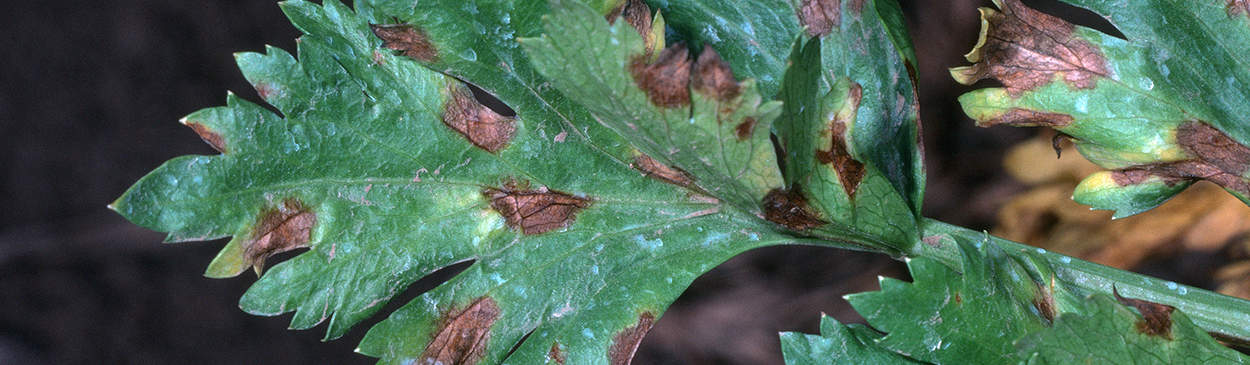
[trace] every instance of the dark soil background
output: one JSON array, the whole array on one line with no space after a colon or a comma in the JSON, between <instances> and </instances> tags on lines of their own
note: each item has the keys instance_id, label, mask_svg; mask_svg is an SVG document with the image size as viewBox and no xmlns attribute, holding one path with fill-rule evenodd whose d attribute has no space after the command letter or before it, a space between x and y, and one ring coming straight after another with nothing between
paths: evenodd
<instances>
[{"instance_id":1,"label":"dark soil background","mask_svg":"<svg viewBox=\"0 0 1250 365\"><path fill-rule=\"evenodd\" d=\"M170 157L216 153L177 119L202 108L223 105L227 90L258 100L235 66L232 52L261 51L266 44L293 51L298 34L271 0L160 1L156 0L64 1L11 1L0 15L5 44L0 66L0 207L0 364L370 364L375 360L351 352L373 320L351 331L346 338L323 343L324 326L305 331L287 331L290 315L257 318L239 311L237 300L254 279L248 274L227 281L204 278L202 272L224 242L161 244L163 235L134 226L104 207L138 179ZM645 341L634 364L781 364L777 331L817 332L821 312L844 321L863 321L840 296L877 289L876 276L906 277L901 264L879 255L811 247L775 247L747 252L705 275L664 315ZM980 24L976 8L990 1L952 0L923 2L904 0L921 64L921 98L929 173L925 208L928 216L977 229L990 229L996 207L1021 188L1002 173L999 160L1005 148L1032 135L1030 130L973 127L954 99L971 88L953 83L945 68L966 64L961 55L974 45ZM417 283L389 306L379 318L421 292Z\"/></svg>"}]
</instances>

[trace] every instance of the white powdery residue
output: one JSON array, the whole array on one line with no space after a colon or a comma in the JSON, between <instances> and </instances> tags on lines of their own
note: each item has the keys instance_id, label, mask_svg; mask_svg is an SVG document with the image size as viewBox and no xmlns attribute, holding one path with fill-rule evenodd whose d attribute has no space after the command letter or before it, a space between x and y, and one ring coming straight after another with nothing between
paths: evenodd
<instances>
[{"instance_id":1,"label":"white powdery residue","mask_svg":"<svg viewBox=\"0 0 1250 365\"><path fill-rule=\"evenodd\" d=\"M654 240L647 240L643 235L639 234L634 237L636 242L641 246L646 249L651 250L655 250L663 246L663 242L659 237Z\"/></svg>"},{"instance_id":2,"label":"white powdery residue","mask_svg":"<svg viewBox=\"0 0 1250 365\"><path fill-rule=\"evenodd\" d=\"M715 29L709 25L709 26L705 27L703 32L706 37L713 43L718 43L722 41Z\"/></svg>"}]
</instances>

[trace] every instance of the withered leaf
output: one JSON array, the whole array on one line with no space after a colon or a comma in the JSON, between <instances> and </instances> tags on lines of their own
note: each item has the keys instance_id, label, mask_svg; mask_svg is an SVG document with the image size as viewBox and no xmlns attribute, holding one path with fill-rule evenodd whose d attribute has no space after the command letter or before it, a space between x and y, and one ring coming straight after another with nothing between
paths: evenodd
<instances>
[{"instance_id":1,"label":"withered leaf","mask_svg":"<svg viewBox=\"0 0 1250 365\"><path fill-rule=\"evenodd\" d=\"M611 365L626 365L630 364L640 343L651 328L655 321L655 317L651 312L647 311L640 314L636 324L619 332L614 338L608 354Z\"/></svg>"},{"instance_id":2,"label":"withered leaf","mask_svg":"<svg viewBox=\"0 0 1250 365\"><path fill-rule=\"evenodd\" d=\"M841 0L803 0L797 10L801 24L807 27L807 32L809 36L816 37L828 34L833 28L840 27L841 21Z\"/></svg>"},{"instance_id":3,"label":"withered leaf","mask_svg":"<svg viewBox=\"0 0 1250 365\"><path fill-rule=\"evenodd\" d=\"M426 62L434 62L437 57L437 51L430 41L428 34L420 27L408 24L371 24L370 26L374 34L383 41L382 47L400 51L405 56Z\"/></svg>"},{"instance_id":4,"label":"withered leaf","mask_svg":"<svg viewBox=\"0 0 1250 365\"><path fill-rule=\"evenodd\" d=\"M794 190L774 189L767 194L763 201L763 206L766 220L797 231L818 227L827 223L808 211L808 201Z\"/></svg>"},{"instance_id":5,"label":"withered leaf","mask_svg":"<svg viewBox=\"0 0 1250 365\"><path fill-rule=\"evenodd\" d=\"M299 248L308 247L312 227L317 223L316 215L300 201L296 199L288 199L279 205L262 213L254 227L250 240L244 243L245 249L245 262L252 265L259 276L264 268L264 261L269 257L275 254Z\"/></svg>"},{"instance_id":6,"label":"withered leaf","mask_svg":"<svg viewBox=\"0 0 1250 365\"><path fill-rule=\"evenodd\" d=\"M1113 287L1113 295L1121 304L1137 309L1143 318L1136 323L1136 327L1139 332L1147 335L1159 337L1167 339L1172 339L1171 333L1172 321L1171 317L1172 313L1176 308L1172 306L1131 298L1122 297Z\"/></svg>"},{"instance_id":7,"label":"withered leaf","mask_svg":"<svg viewBox=\"0 0 1250 365\"><path fill-rule=\"evenodd\" d=\"M504 148L511 140L515 133L515 118L501 115L475 99L468 87L457 82L451 82L448 86L450 97L444 106L442 117L443 123L462 135L476 146L489 152L494 153Z\"/></svg>"},{"instance_id":8,"label":"withered leaf","mask_svg":"<svg viewBox=\"0 0 1250 365\"><path fill-rule=\"evenodd\" d=\"M647 93L648 97L653 104L661 107L674 108L690 104L689 84L690 80L691 62L688 51L684 43L678 43L664 49L654 63L646 63L647 57L643 55L636 56L631 63L630 72L639 88Z\"/></svg>"},{"instance_id":9,"label":"withered leaf","mask_svg":"<svg viewBox=\"0 0 1250 365\"><path fill-rule=\"evenodd\" d=\"M534 190L528 190L515 183L505 183L502 189L487 188L482 193L491 201L490 206L502 215L507 225L527 235L539 234L565 227L572 223L578 211L590 206L591 200L587 198L578 197L562 192L550 190L544 187Z\"/></svg>"},{"instance_id":10,"label":"withered leaf","mask_svg":"<svg viewBox=\"0 0 1250 365\"><path fill-rule=\"evenodd\" d=\"M981 44L967 55L968 60L977 63L971 66L952 69L952 74L960 83L969 84L985 78L993 78L1003 83L1009 95L1017 97L1024 92L1050 83L1059 76L1070 86L1080 89L1093 88L1099 78L1107 77L1110 73L1105 57L1095 45L1074 35L1075 26L1063 20L1026 7L1018 0L1002 0L1002 12L987 8L981 8L985 22Z\"/></svg>"},{"instance_id":11,"label":"withered leaf","mask_svg":"<svg viewBox=\"0 0 1250 365\"><path fill-rule=\"evenodd\" d=\"M481 297L464 309L457 311L450 311L444 314L437 325L439 329L426 347L419 364L445 364L468 365L476 364L484 355L491 335L491 327L501 314L500 308L494 299L489 297Z\"/></svg>"}]
</instances>

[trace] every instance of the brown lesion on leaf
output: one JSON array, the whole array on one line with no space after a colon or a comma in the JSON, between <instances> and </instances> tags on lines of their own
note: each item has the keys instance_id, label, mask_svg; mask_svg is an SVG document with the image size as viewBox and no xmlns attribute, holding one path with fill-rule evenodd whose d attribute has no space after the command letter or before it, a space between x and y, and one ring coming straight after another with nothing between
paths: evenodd
<instances>
[{"instance_id":1,"label":"brown lesion on leaf","mask_svg":"<svg viewBox=\"0 0 1250 365\"><path fill-rule=\"evenodd\" d=\"M1011 126L1041 126L1057 128L1066 126L1074 122L1074 118L1069 115L1057 113L1043 112L1018 108L1012 108L1005 113L980 125L986 127L1003 124Z\"/></svg>"},{"instance_id":2,"label":"brown lesion on leaf","mask_svg":"<svg viewBox=\"0 0 1250 365\"><path fill-rule=\"evenodd\" d=\"M504 148L515 135L515 118L502 115L476 100L467 86L455 81L448 83L448 91L449 97L445 103L442 115L442 119L445 124L468 139L472 144L489 152L494 153Z\"/></svg>"},{"instance_id":3,"label":"brown lesion on leaf","mask_svg":"<svg viewBox=\"0 0 1250 365\"><path fill-rule=\"evenodd\" d=\"M500 317L501 311L495 300L489 297L482 297L460 310L452 310L444 312L436 324L437 331L426 347L421 358L417 363L426 364L446 364L469 365L476 364L485 354L491 335L491 326Z\"/></svg>"},{"instance_id":4,"label":"brown lesion on leaf","mask_svg":"<svg viewBox=\"0 0 1250 365\"><path fill-rule=\"evenodd\" d=\"M1171 162L1170 164L1163 164L1147 165L1136 168L1111 171L1111 179L1119 186L1127 186L1140 184L1157 177L1169 187L1173 186L1184 181L1190 180L1179 176L1187 174L1176 168L1180 166Z\"/></svg>"},{"instance_id":5,"label":"brown lesion on leaf","mask_svg":"<svg viewBox=\"0 0 1250 365\"><path fill-rule=\"evenodd\" d=\"M622 18L635 29L642 37L645 40L650 38L653 26L652 21L653 17L652 12L648 5L643 0L628 0L610 11L605 17L608 22L614 24L618 18ZM651 54L654 50L650 48L654 45L647 44L646 54Z\"/></svg>"},{"instance_id":6,"label":"brown lesion on leaf","mask_svg":"<svg viewBox=\"0 0 1250 365\"><path fill-rule=\"evenodd\" d=\"M1195 121L1183 124L1178 127L1176 133L1177 143L1188 153L1219 168L1225 172L1237 175L1242 175L1250 170L1250 149L1230 137L1221 131L1205 123Z\"/></svg>"},{"instance_id":7,"label":"brown lesion on leaf","mask_svg":"<svg viewBox=\"0 0 1250 365\"><path fill-rule=\"evenodd\" d=\"M1245 16L1250 17L1250 0L1226 0L1226 9L1230 17L1241 16Z\"/></svg>"},{"instance_id":8,"label":"brown lesion on leaf","mask_svg":"<svg viewBox=\"0 0 1250 365\"><path fill-rule=\"evenodd\" d=\"M184 122L184 124L191 128L199 137L217 151L222 153L226 153L226 144L224 138L218 133L199 123L191 122Z\"/></svg>"},{"instance_id":9,"label":"brown lesion on leaf","mask_svg":"<svg viewBox=\"0 0 1250 365\"><path fill-rule=\"evenodd\" d=\"M1191 158L1186 160L1140 165L1111 172L1111 176L1117 185L1124 186L1140 184L1154 178L1160 178L1169 187L1185 181L1206 180L1212 182L1226 189L1244 194L1250 194L1250 184L1244 176L1250 169L1250 149L1230 137L1218 129L1199 121L1192 121L1180 125L1176 130L1176 142Z\"/></svg>"},{"instance_id":10,"label":"brown lesion on leaf","mask_svg":"<svg viewBox=\"0 0 1250 365\"><path fill-rule=\"evenodd\" d=\"M694 183L693 178L689 173L676 167L665 165L647 155L642 153L638 153L632 166L636 169L642 172L647 176L676 185L686 187L690 187Z\"/></svg>"},{"instance_id":11,"label":"brown lesion on leaf","mask_svg":"<svg viewBox=\"0 0 1250 365\"><path fill-rule=\"evenodd\" d=\"M788 190L777 188L769 192L764 198L762 203L766 220L796 231L801 231L817 227L829 223L820 219L814 214L809 211L809 205L806 198L799 194L796 189Z\"/></svg>"},{"instance_id":12,"label":"brown lesion on leaf","mask_svg":"<svg viewBox=\"0 0 1250 365\"><path fill-rule=\"evenodd\" d=\"M423 28L411 24L401 23L399 24L371 24L370 26L374 34L383 41L382 47L398 51L405 56L428 63L432 63L436 61L438 54L437 50L433 45L428 34Z\"/></svg>"},{"instance_id":13,"label":"brown lesion on leaf","mask_svg":"<svg viewBox=\"0 0 1250 365\"><path fill-rule=\"evenodd\" d=\"M647 63L648 58L646 54L634 56L628 69L639 88L645 92L652 103L660 107L673 108L685 106L690 103L690 93L689 88L691 68L691 60L685 43L678 43L664 49L654 63Z\"/></svg>"},{"instance_id":14,"label":"brown lesion on leaf","mask_svg":"<svg viewBox=\"0 0 1250 365\"><path fill-rule=\"evenodd\" d=\"M1117 290L1113 286L1113 296L1123 305L1135 308L1140 314L1142 318L1136 324L1136 328L1139 333L1162 338L1169 340L1173 339L1171 334L1172 322L1171 315L1176 308L1172 306L1131 298L1127 298L1120 295Z\"/></svg>"},{"instance_id":15,"label":"brown lesion on leaf","mask_svg":"<svg viewBox=\"0 0 1250 365\"><path fill-rule=\"evenodd\" d=\"M557 364L564 365L567 360L566 356L561 348L560 344L557 342L553 342L552 345L547 354L548 362L553 362Z\"/></svg>"},{"instance_id":16,"label":"brown lesion on leaf","mask_svg":"<svg viewBox=\"0 0 1250 365\"><path fill-rule=\"evenodd\" d=\"M491 201L490 206L502 215L507 225L527 235L535 235L566 227L572 223L577 212L591 205L592 200L541 187L537 189L530 189L527 183L510 182L505 183L500 189L488 188L483 190L483 195Z\"/></svg>"},{"instance_id":17,"label":"brown lesion on leaf","mask_svg":"<svg viewBox=\"0 0 1250 365\"><path fill-rule=\"evenodd\" d=\"M638 322L634 325L623 330L616 334L609 349L608 356L611 365L626 365L630 364L640 343L654 324L655 320L654 314L649 311L644 311L639 315Z\"/></svg>"},{"instance_id":18,"label":"brown lesion on leaf","mask_svg":"<svg viewBox=\"0 0 1250 365\"><path fill-rule=\"evenodd\" d=\"M828 34L832 29L841 27L841 0L802 0L797 10L800 24L806 27L808 35L814 37L819 37Z\"/></svg>"},{"instance_id":19,"label":"brown lesion on leaf","mask_svg":"<svg viewBox=\"0 0 1250 365\"><path fill-rule=\"evenodd\" d=\"M755 125L757 122L756 118L748 116L734 128L735 135L739 141L744 141L748 139L752 136Z\"/></svg>"},{"instance_id":20,"label":"brown lesion on leaf","mask_svg":"<svg viewBox=\"0 0 1250 365\"><path fill-rule=\"evenodd\" d=\"M292 198L286 200L280 204L261 213L248 241L244 242L244 262L253 266L258 275L263 272L265 260L272 255L300 248L308 247L313 226L317 224L317 218L315 213L298 199Z\"/></svg>"},{"instance_id":21,"label":"brown lesion on leaf","mask_svg":"<svg viewBox=\"0 0 1250 365\"><path fill-rule=\"evenodd\" d=\"M691 80L692 89L705 95L709 96L718 101L727 102L732 100L740 95L741 89L728 63L724 61L712 47L705 45L704 50L699 56L694 66L695 70Z\"/></svg>"},{"instance_id":22,"label":"brown lesion on leaf","mask_svg":"<svg viewBox=\"0 0 1250 365\"><path fill-rule=\"evenodd\" d=\"M986 77L1001 81L1011 97L1018 97L1024 92L1050 83L1057 77L1061 77L1066 84L1078 89L1088 89L1094 87L1098 79L1108 77L1111 73L1107 66L1107 61L1097 46L1075 35L1075 26L1059 18L1045 14L1027 7L1018 0L1001 0L1001 12L988 8L981 8L984 27L978 45L965 57L975 65L950 69L952 74L960 83L971 84Z\"/></svg>"},{"instance_id":23,"label":"brown lesion on leaf","mask_svg":"<svg viewBox=\"0 0 1250 365\"><path fill-rule=\"evenodd\" d=\"M815 157L820 163L829 165L836 171L841 184L848 197L854 198L857 190L866 172L865 165L850 155L847 143L847 123L854 122L850 120L843 120L840 112L837 117L832 120L829 131L831 140L830 150L825 151L815 150ZM852 83L848 95L851 110L857 110L862 98L862 87L856 83Z\"/></svg>"},{"instance_id":24,"label":"brown lesion on leaf","mask_svg":"<svg viewBox=\"0 0 1250 365\"><path fill-rule=\"evenodd\" d=\"M1048 286L1038 282L1036 289L1036 296L1033 301L1033 306L1037 309L1038 313L1048 324L1053 322L1056 313L1053 292L1054 283L1053 278Z\"/></svg>"}]
</instances>

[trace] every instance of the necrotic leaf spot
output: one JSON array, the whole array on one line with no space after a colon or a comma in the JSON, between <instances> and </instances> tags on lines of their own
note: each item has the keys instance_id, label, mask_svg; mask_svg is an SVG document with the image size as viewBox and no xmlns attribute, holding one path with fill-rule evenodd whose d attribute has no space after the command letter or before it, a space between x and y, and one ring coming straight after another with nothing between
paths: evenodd
<instances>
[{"instance_id":1,"label":"necrotic leaf spot","mask_svg":"<svg viewBox=\"0 0 1250 365\"><path fill-rule=\"evenodd\" d=\"M1171 340L1172 339L1171 332L1172 322L1171 315L1175 308L1171 306L1138 299L1122 297L1114 287L1113 292L1115 297L1121 304L1137 309L1143 318L1136 323L1136 328L1139 333Z\"/></svg>"},{"instance_id":2,"label":"necrotic leaf spot","mask_svg":"<svg viewBox=\"0 0 1250 365\"><path fill-rule=\"evenodd\" d=\"M676 185L687 187L694 183L689 173L675 167L667 166L644 154L639 153L635 158L634 167L648 176Z\"/></svg>"},{"instance_id":3,"label":"necrotic leaf spot","mask_svg":"<svg viewBox=\"0 0 1250 365\"><path fill-rule=\"evenodd\" d=\"M374 34L383 41L382 47L400 51L405 56L426 62L435 62L437 55L437 51L431 43L428 35L422 28L408 24L371 24L370 26Z\"/></svg>"},{"instance_id":4,"label":"necrotic leaf spot","mask_svg":"<svg viewBox=\"0 0 1250 365\"><path fill-rule=\"evenodd\" d=\"M494 299L486 296L478 299L462 310L445 312L436 325L439 329L426 347L419 364L444 364L469 365L476 364L485 354L488 342L491 336L491 327L501 314L500 308Z\"/></svg>"},{"instance_id":5,"label":"necrotic leaf spot","mask_svg":"<svg viewBox=\"0 0 1250 365\"><path fill-rule=\"evenodd\" d=\"M827 223L819 219L807 210L808 204L805 198L791 190L785 190L778 188L771 191L766 195L763 201L763 206L766 220L797 231L814 228Z\"/></svg>"},{"instance_id":6,"label":"necrotic leaf spot","mask_svg":"<svg viewBox=\"0 0 1250 365\"><path fill-rule=\"evenodd\" d=\"M275 254L292 250L297 248L308 247L312 227L316 224L316 214L303 205L301 201L294 199L288 199L278 206L262 213L255 226L250 240L245 243L245 262L252 264L258 274L263 270L265 259Z\"/></svg>"},{"instance_id":7,"label":"necrotic leaf spot","mask_svg":"<svg viewBox=\"0 0 1250 365\"><path fill-rule=\"evenodd\" d=\"M828 34L833 28L840 27L841 21L841 0L802 0L800 6L797 10L801 24L807 28L808 36L817 37Z\"/></svg>"},{"instance_id":8,"label":"necrotic leaf spot","mask_svg":"<svg viewBox=\"0 0 1250 365\"><path fill-rule=\"evenodd\" d=\"M629 70L639 88L645 92L652 103L661 107L674 108L688 105L690 101L689 88L691 65L688 51L684 43L678 43L664 49L654 63L648 64L646 55L639 55L633 58Z\"/></svg>"},{"instance_id":9,"label":"necrotic leaf spot","mask_svg":"<svg viewBox=\"0 0 1250 365\"><path fill-rule=\"evenodd\" d=\"M523 234L530 235L540 234L568 226L574 219L577 212L589 206L592 201L587 198L577 197L566 193L550 190L544 187L536 190L529 190L511 182L505 184L501 189L487 188L482 193L491 201L490 206L502 215L507 225L515 229L519 229Z\"/></svg>"},{"instance_id":10,"label":"necrotic leaf spot","mask_svg":"<svg viewBox=\"0 0 1250 365\"><path fill-rule=\"evenodd\" d=\"M515 118L502 115L477 101L469 88L460 82L453 81L448 84L449 97L444 106L442 119L445 124L462 135L476 146L492 153L499 151L507 145L513 137L515 132Z\"/></svg>"},{"instance_id":11,"label":"necrotic leaf spot","mask_svg":"<svg viewBox=\"0 0 1250 365\"><path fill-rule=\"evenodd\" d=\"M551 347L547 355L549 362L553 362L561 365L565 364L567 360L558 342L553 342Z\"/></svg>"},{"instance_id":12,"label":"necrotic leaf spot","mask_svg":"<svg viewBox=\"0 0 1250 365\"><path fill-rule=\"evenodd\" d=\"M614 338L608 354L610 364L615 365L628 365L634 356L639 345L647 333L651 328L655 321L655 317L651 312L647 311L640 314L637 323L633 326L627 328L616 334Z\"/></svg>"},{"instance_id":13,"label":"necrotic leaf spot","mask_svg":"<svg viewBox=\"0 0 1250 365\"><path fill-rule=\"evenodd\" d=\"M202 124L191 122L187 122L186 125L191 128L204 141L219 152L224 153L226 152L226 147L224 138L219 134L211 130Z\"/></svg>"},{"instance_id":14,"label":"necrotic leaf spot","mask_svg":"<svg viewBox=\"0 0 1250 365\"><path fill-rule=\"evenodd\" d=\"M718 53L710 46L705 46L703 52L699 55L694 67L695 73L691 80L691 87L696 91L722 102L727 102L740 95L740 88L728 63L722 60Z\"/></svg>"},{"instance_id":15,"label":"necrotic leaf spot","mask_svg":"<svg viewBox=\"0 0 1250 365\"><path fill-rule=\"evenodd\" d=\"M849 198L854 198L859 185L866 172L865 165L850 155L847 143L847 129L846 124L855 122L848 117L843 119L843 114L839 113L837 117L830 122L831 145L829 151L815 151L815 157L820 163L829 165L835 170L843 188ZM862 98L862 87L857 83L852 83L848 95L848 100L850 104L850 109L857 110Z\"/></svg>"},{"instance_id":16,"label":"necrotic leaf spot","mask_svg":"<svg viewBox=\"0 0 1250 365\"><path fill-rule=\"evenodd\" d=\"M1088 41L1075 35L1074 25L1056 17L1042 13L1027 7L1018 0L1003 0L1001 12L983 7L983 41L968 57L969 61L979 62L971 66L952 69L952 74L960 83L968 84L984 78L993 78L1002 82L1010 96L1017 97L1028 91L1050 83L1058 76L1067 84L1078 89L1088 89L1094 87L1098 79L1107 77L1110 73L1100 49Z\"/></svg>"}]
</instances>

